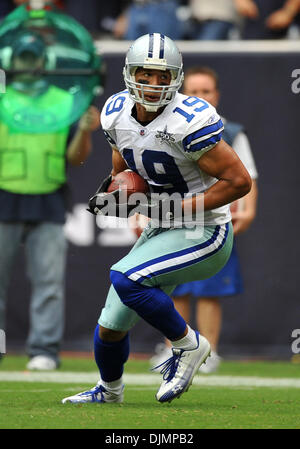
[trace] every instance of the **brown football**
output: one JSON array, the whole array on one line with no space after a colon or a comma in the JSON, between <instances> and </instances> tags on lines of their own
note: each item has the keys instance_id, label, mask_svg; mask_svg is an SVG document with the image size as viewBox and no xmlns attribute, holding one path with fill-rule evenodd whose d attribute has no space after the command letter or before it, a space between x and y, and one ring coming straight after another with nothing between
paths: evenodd
<instances>
[{"instance_id":1,"label":"brown football","mask_svg":"<svg viewBox=\"0 0 300 449\"><path fill-rule=\"evenodd\" d=\"M129 169L124 171L117 174L112 181L108 188L107 192L112 192L119 189L127 192L127 198L132 194L137 192L142 193L148 193L149 189L148 183L139 175L135 172Z\"/></svg>"}]
</instances>

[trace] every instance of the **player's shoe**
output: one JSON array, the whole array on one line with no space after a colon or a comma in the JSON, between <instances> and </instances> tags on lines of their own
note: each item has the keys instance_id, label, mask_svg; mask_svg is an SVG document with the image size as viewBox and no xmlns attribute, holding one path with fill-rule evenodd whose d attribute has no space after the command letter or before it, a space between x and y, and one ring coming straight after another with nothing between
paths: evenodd
<instances>
[{"instance_id":1,"label":"player's shoe","mask_svg":"<svg viewBox=\"0 0 300 449\"><path fill-rule=\"evenodd\" d=\"M123 385L121 392L117 394L107 390L101 383L101 381L99 381L94 388L90 390L76 394L76 395L64 398L62 401L63 404L68 403L122 403L124 397L123 393L124 387Z\"/></svg>"},{"instance_id":2,"label":"player's shoe","mask_svg":"<svg viewBox=\"0 0 300 449\"><path fill-rule=\"evenodd\" d=\"M163 374L163 381L156 395L156 399L160 402L170 402L175 398L180 397L182 393L187 392L189 387L192 383L192 381L201 364L205 362L211 351L210 345L206 338L200 335L199 332L195 331L198 344L196 348L188 350L173 348L173 356L171 357L162 364L161 374Z\"/></svg>"},{"instance_id":3,"label":"player's shoe","mask_svg":"<svg viewBox=\"0 0 300 449\"><path fill-rule=\"evenodd\" d=\"M58 368L58 366L56 362L53 358L43 355L38 355L33 357L32 357L28 363L27 363L26 367L28 370L47 371L54 370Z\"/></svg>"},{"instance_id":4,"label":"player's shoe","mask_svg":"<svg viewBox=\"0 0 300 449\"><path fill-rule=\"evenodd\" d=\"M159 374L160 370L159 366L165 361L172 356L172 348L167 346L163 343L158 343L155 349L156 354L150 359L151 371L158 372Z\"/></svg>"},{"instance_id":5,"label":"player's shoe","mask_svg":"<svg viewBox=\"0 0 300 449\"><path fill-rule=\"evenodd\" d=\"M211 355L207 360L205 364L202 364L199 368L199 372L206 374L208 374L213 373L217 371L222 360L222 359L216 352L212 351L211 350Z\"/></svg>"}]
</instances>

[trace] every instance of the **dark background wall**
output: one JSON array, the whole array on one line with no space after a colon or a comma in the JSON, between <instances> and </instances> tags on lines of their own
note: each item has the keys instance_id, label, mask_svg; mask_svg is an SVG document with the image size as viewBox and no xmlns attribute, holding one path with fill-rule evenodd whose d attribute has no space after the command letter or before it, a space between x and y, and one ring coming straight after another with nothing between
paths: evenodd
<instances>
[{"instance_id":1,"label":"dark background wall","mask_svg":"<svg viewBox=\"0 0 300 449\"><path fill-rule=\"evenodd\" d=\"M292 93L292 71L300 66L299 53L247 53L184 54L185 68L198 64L210 65L220 73L222 94L219 112L229 119L243 123L247 130L259 173L259 197L257 218L250 231L236 239L241 260L245 286L245 293L236 297L223 299L224 318L219 353L225 357L257 357L288 358L292 356L291 346L293 329L300 328L299 275L299 168L300 164L299 129L300 125L299 114L300 94ZM70 170L70 181L73 213L66 230L70 243L66 284L66 328L63 350L92 350L92 335L109 287L109 266L129 251L134 239L133 234L126 230L116 231L100 230L92 216L85 211L86 202L98 186L99 181L111 170L110 150L100 130L94 134L94 149L92 155L82 168ZM23 348L28 329L29 285L24 273L24 256L20 252L10 289L7 314L7 349ZM100 108L108 96L124 89L122 74L124 53L105 55L108 71L105 92L98 102ZM132 352L153 352L155 344L162 340L159 333L143 323L138 323L131 333ZM109 237L112 241L117 246L110 246Z\"/></svg>"}]
</instances>

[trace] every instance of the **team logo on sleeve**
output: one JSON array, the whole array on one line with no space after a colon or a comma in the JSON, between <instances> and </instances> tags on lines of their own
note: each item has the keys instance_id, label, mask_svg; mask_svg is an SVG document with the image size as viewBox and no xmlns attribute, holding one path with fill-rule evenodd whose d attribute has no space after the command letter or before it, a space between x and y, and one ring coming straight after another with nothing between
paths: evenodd
<instances>
[{"instance_id":1,"label":"team logo on sleeve","mask_svg":"<svg viewBox=\"0 0 300 449\"><path fill-rule=\"evenodd\" d=\"M207 123L210 124L214 123L218 121L219 117L217 114L213 114L209 119Z\"/></svg>"},{"instance_id":2,"label":"team logo on sleeve","mask_svg":"<svg viewBox=\"0 0 300 449\"><path fill-rule=\"evenodd\" d=\"M154 136L159 140L161 144L164 142L168 143L175 142L175 140L171 133L168 133L167 130L167 125L164 130L165 131L158 131L156 135Z\"/></svg>"}]
</instances>

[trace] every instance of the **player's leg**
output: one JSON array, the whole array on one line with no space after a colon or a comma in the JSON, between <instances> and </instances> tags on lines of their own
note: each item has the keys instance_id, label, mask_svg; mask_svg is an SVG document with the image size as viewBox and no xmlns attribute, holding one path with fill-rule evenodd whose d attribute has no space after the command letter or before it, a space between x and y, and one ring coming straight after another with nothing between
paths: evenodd
<instances>
[{"instance_id":1,"label":"player's leg","mask_svg":"<svg viewBox=\"0 0 300 449\"><path fill-rule=\"evenodd\" d=\"M100 379L96 386L90 390L63 399L62 403L78 403L95 402L99 403L112 402L123 402L123 375L124 365L128 358L130 350L129 337L129 331L137 322L140 318L134 311L123 304L113 286L111 286L106 299L105 306L102 310L94 334L94 357L100 373ZM147 236L143 233L130 252L132 252L147 241Z\"/></svg>"},{"instance_id":2,"label":"player's leg","mask_svg":"<svg viewBox=\"0 0 300 449\"><path fill-rule=\"evenodd\" d=\"M164 383L157 394L157 399L162 402L171 400L187 390L195 373L206 358L209 353L209 345L206 339L190 329L176 310L170 297L161 289L176 282L181 283L211 276L221 269L228 259L232 245L232 226L228 225L205 228L202 237L186 239L186 229L172 229L153 236L143 246L138 248L111 268L111 280L122 302L165 336L172 341L174 358L164 373Z\"/></svg>"},{"instance_id":3,"label":"player's leg","mask_svg":"<svg viewBox=\"0 0 300 449\"><path fill-rule=\"evenodd\" d=\"M193 267L194 275L184 269L198 256L197 263L212 257L215 261L215 255L220 248L229 246L230 242L225 245L224 236L212 229L208 230L201 241L193 242L186 242L184 229L180 234L176 230L169 231L155 230L147 228L143 233L137 244L128 255L113 267L111 277L114 284L111 288L104 308L99 319L100 329L110 329L110 333L106 333L106 338L110 337L115 333L127 332L137 321L141 317L173 341L173 346L181 347L179 351L181 355L185 347L199 347L199 336L186 326L185 322L175 309L172 300L168 295L174 290L174 285L177 281L182 283L185 276L193 278L198 275L199 266ZM175 267L173 274L167 270L161 277L159 272L156 278L150 276L150 285L144 285L129 279L130 273L136 274L136 267L147 266L151 266L156 261L157 257L162 257L168 267ZM117 397L121 398L121 392L116 398L99 382L95 388L90 391L64 399L63 402L117 402ZM101 377L105 376L103 366L109 363L109 357L113 357L117 345L107 345L103 340L98 342L102 352L99 358L99 366ZM197 359L197 364L193 366L192 375L208 354L209 346L205 345ZM124 338L118 341L123 343L123 360L118 352L119 366L114 368L121 370L124 359L126 339ZM209 272L219 269L215 265L212 260L209 268L203 266L203 275L207 276ZM182 251L183 259L179 257L177 267L175 251ZM218 263L224 263L224 256L217 256ZM190 374L184 388L187 389L191 376ZM109 374L111 382L115 382L111 373ZM122 265L125 269L126 274L122 274ZM120 388L121 379L116 379L119 383L118 388ZM187 258L184 253L188 253Z\"/></svg>"},{"instance_id":4,"label":"player's leg","mask_svg":"<svg viewBox=\"0 0 300 449\"><path fill-rule=\"evenodd\" d=\"M129 345L129 337L128 332L138 321L140 317L134 310L123 304L113 285L110 289L95 332L94 343L94 349L95 359L100 372L101 382L109 392L118 390L120 395L122 390L123 382L122 380L123 368L128 358L130 350ZM131 250L129 254L134 254L137 249L142 247L150 238L158 232L157 230L146 229ZM165 291L169 293L175 288L172 286L165 286Z\"/></svg>"},{"instance_id":5,"label":"player's leg","mask_svg":"<svg viewBox=\"0 0 300 449\"><path fill-rule=\"evenodd\" d=\"M0 225L0 329L5 329L5 315L7 292L8 288L14 261L17 253L19 249L22 238L23 232L23 225L18 223L14 224L1 222Z\"/></svg>"},{"instance_id":6,"label":"player's leg","mask_svg":"<svg viewBox=\"0 0 300 449\"><path fill-rule=\"evenodd\" d=\"M27 343L27 348L28 354L31 359L28 365L28 369L53 369L57 367L59 363L59 351L63 333L64 321L64 287L65 275L66 253L67 246L62 225L53 223L42 223L37 225L33 225L29 230L26 240L26 250L28 273L32 287L32 291L30 307L30 331Z\"/></svg>"},{"instance_id":7,"label":"player's leg","mask_svg":"<svg viewBox=\"0 0 300 449\"><path fill-rule=\"evenodd\" d=\"M156 348L156 352L154 356L150 360L150 364L153 371L157 372L161 369L156 367L162 364L166 359L172 355L172 345L170 341L166 337L163 343L159 343ZM174 294L172 294L173 303L175 308L182 317L188 324L190 321L190 299L189 295L174 296ZM177 289L176 287L175 293Z\"/></svg>"}]
</instances>

